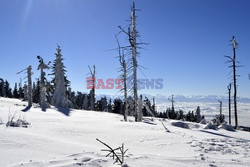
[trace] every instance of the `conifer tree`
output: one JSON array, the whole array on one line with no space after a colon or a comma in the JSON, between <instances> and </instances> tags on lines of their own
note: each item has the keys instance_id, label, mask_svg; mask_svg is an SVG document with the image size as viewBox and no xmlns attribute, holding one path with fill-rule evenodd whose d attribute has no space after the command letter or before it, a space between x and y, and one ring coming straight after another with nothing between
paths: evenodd
<instances>
[{"instance_id":1,"label":"conifer tree","mask_svg":"<svg viewBox=\"0 0 250 167\"><path fill-rule=\"evenodd\" d=\"M56 50L57 50L57 53L55 53L56 57L55 61L54 59L53 69L53 73L54 77L53 81L54 87L54 91L52 99L52 103L57 107L59 108L62 107L68 108L68 99L66 94L67 88L66 89L67 84L67 80L65 74L65 67L63 64L63 60L61 52L61 49L59 45Z\"/></svg>"},{"instance_id":2,"label":"conifer tree","mask_svg":"<svg viewBox=\"0 0 250 167\"><path fill-rule=\"evenodd\" d=\"M88 110L89 108L89 98L87 94L84 94L83 103L82 109L84 110Z\"/></svg>"},{"instance_id":3,"label":"conifer tree","mask_svg":"<svg viewBox=\"0 0 250 167\"><path fill-rule=\"evenodd\" d=\"M43 60L43 58L38 55L37 57L39 61L38 70L40 69L40 85L39 83L40 89L40 101L39 101L41 109L43 110L41 111L45 111L48 106L49 108L49 105L47 101L47 95L46 78L46 73L44 71L45 69L49 69L49 67L50 61L49 64L46 64Z\"/></svg>"},{"instance_id":4,"label":"conifer tree","mask_svg":"<svg viewBox=\"0 0 250 167\"><path fill-rule=\"evenodd\" d=\"M33 97L32 99L34 103L40 103L40 81L38 78L36 82L33 82L33 90L32 88L33 92L32 98Z\"/></svg>"},{"instance_id":5,"label":"conifer tree","mask_svg":"<svg viewBox=\"0 0 250 167\"><path fill-rule=\"evenodd\" d=\"M108 112L112 112L112 106L111 97L109 100L108 108Z\"/></svg>"},{"instance_id":6,"label":"conifer tree","mask_svg":"<svg viewBox=\"0 0 250 167\"><path fill-rule=\"evenodd\" d=\"M107 110L108 103L107 100L106 96L102 97L101 98L101 99L97 101L97 110L99 111L103 111Z\"/></svg>"},{"instance_id":7,"label":"conifer tree","mask_svg":"<svg viewBox=\"0 0 250 167\"><path fill-rule=\"evenodd\" d=\"M24 92L24 96L23 100L26 101L28 100L28 89L27 84L24 84L23 90Z\"/></svg>"},{"instance_id":8,"label":"conifer tree","mask_svg":"<svg viewBox=\"0 0 250 167\"><path fill-rule=\"evenodd\" d=\"M22 99L24 98L24 89L23 89L21 81L20 80L18 92L19 94L19 98Z\"/></svg>"},{"instance_id":9,"label":"conifer tree","mask_svg":"<svg viewBox=\"0 0 250 167\"><path fill-rule=\"evenodd\" d=\"M12 98L12 89L11 89L8 81L6 79L4 86L5 97Z\"/></svg>"},{"instance_id":10,"label":"conifer tree","mask_svg":"<svg viewBox=\"0 0 250 167\"><path fill-rule=\"evenodd\" d=\"M4 81L1 77L0 79L0 96L3 97L4 97Z\"/></svg>"},{"instance_id":11,"label":"conifer tree","mask_svg":"<svg viewBox=\"0 0 250 167\"><path fill-rule=\"evenodd\" d=\"M17 88L17 83L15 83L14 90L13 89L13 94L14 98L19 98L19 96Z\"/></svg>"}]
</instances>

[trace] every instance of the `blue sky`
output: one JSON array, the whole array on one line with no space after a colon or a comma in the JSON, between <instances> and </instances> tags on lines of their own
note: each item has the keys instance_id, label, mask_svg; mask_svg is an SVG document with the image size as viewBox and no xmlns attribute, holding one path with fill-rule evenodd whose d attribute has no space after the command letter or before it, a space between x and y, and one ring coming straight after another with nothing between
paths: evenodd
<instances>
[{"instance_id":1,"label":"blue sky","mask_svg":"<svg viewBox=\"0 0 250 167\"><path fill-rule=\"evenodd\" d=\"M227 60L222 55L232 55L232 49L229 41L234 34L239 44L237 52L238 60L245 66L237 70L241 76L238 83L239 87L238 92L239 96L250 97L250 81L247 76L250 71L250 1L246 0L202 0L156 0L135 0L138 10L138 28L143 42L149 43L142 52L138 62L148 69L143 71L147 79L163 78L164 87L160 90L143 90L139 93L171 95L171 94L192 95L226 95L229 80L227 75L230 70L224 62ZM15 74L29 65L33 66L34 75L33 79L38 78L39 74L37 70L38 61L35 56L40 55L46 61L54 61L57 43L61 46L68 77L71 82L71 87L75 90L86 92L86 83L85 79L88 72L88 65L97 64L97 78L115 78L119 75L117 71L119 67L118 61L115 57L117 52L109 50L117 47L114 34L118 32L118 25L125 26L129 23L125 21L130 17L130 6L133 1L117 0L35 0L0 0L0 54L1 58L0 69L0 77L8 79L14 86L14 82L18 82L23 75ZM116 94L118 90L97 90L97 94ZM139 79L145 77L139 71ZM126 42L122 38L120 42Z\"/></svg>"}]
</instances>

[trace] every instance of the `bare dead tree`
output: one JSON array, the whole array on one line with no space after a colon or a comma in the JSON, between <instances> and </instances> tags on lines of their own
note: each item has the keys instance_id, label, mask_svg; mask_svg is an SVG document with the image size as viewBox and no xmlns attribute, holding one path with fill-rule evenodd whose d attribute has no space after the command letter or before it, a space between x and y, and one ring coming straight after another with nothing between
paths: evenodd
<instances>
[{"instance_id":1,"label":"bare dead tree","mask_svg":"<svg viewBox=\"0 0 250 167\"><path fill-rule=\"evenodd\" d=\"M167 99L171 102L172 107L172 111L174 111L174 103L175 103L174 99L174 95L172 95L170 100L170 98Z\"/></svg>"},{"instance_id":2,"label":"bare dead tree","mask_svg":"<svg viewBox=\"0 0 250 167\"><path fill-rule=\"evenodd\" d=\"M124 116L124 121L127 121L128 112L128 108L127 93L127 65L124 54L124 50L122 50L122 47L121 47L118 39L117 36L115 36L117 41L118 46L119 58L119 62L121 67L120 71L122 72L122 76L121 77L123 81L123 87L121 91L123 91L124 95L124 106L125 104L124 109L125 107Z\"/></svg>"},{"instance_id":3,"label":"bare dead tree","mask_svg":"<svg viewBox=\"0 0 250 167\"><path fill-rule=\"evenodd\" d=\"M227 67L232 68L233 72L233 79L234 95L234 106L235 122L235 127L237 130L239 126L238 122L237 105L237 77L239 77L239 75L237 75L236 70L237 67L241 67L236 64L239 63L236 59L236 48L238 47L238 43L237 43L235 38L233 35L231 42L233 43L231 44L233 48L233 54L232 58L231 56L224 56L229 59L228 60L227 62L232 64L231 65Z\"/></svg>"},{"instance_id":4,"label":"bare dead tree","mask_svg":"<svg viewBox=\"0 0 250 167\"><path fill-rule=\"evenodd\" d=\"M114 149L107 144L103 142L97 138L96 140L98 141L107 147L109 149L104 149L100 151L104 151L109 153L105 156L107 157L110 156L116 161L113 163L119 163L121 165L125 164L124 163L124 158L127 156L125 155L128 150L127 148L125 151L124 146L123 142L122 145L123 146Z\"/></svg>"},{"instance_id":5,"label":"bare dead tree","mask_svg":"<svg viewBox=\"0 0 250 167\"><path fill-rule=\"evenodd\" d=\"M222 114L222 101L220 100L218 100L220 104L220 117Z\"/></svg>"},{"instance_id":6,"label":"bare dead tree","mask_svg":"<svg viewBox=\"0 0 250 167\"><path fill-rule=\"evenodd\" d=\"M31 107L32 105L32 77L31 79L32 72L32 68L30 65L27 69L27 72L28 76L27 74L28 78L28 106Z\"/></svg>"},{"instance_id":7,"label":"bare dead tree","mask_svg":"<svg viewBox=\"0 0 250 167\"><path fill-rule=\"evenodd\" d=\"M229 112L229 125L231 125L231 83L227 86L228 90L228 98Z\"/></svg>"},{"instance_id":8,"label":"bare dead tree","mask_svg":"<svg viewBox=\"0 0 250 167\"><path fill-rule=\"evenodd\" d=\"M138 106L138 97L137 88L138 90L137 83L137 66L138 68L137 61L137 45L136 41L137 39L136 22L135 8L135 4L133 1L133 5L131 11L131 33L129 33L130 36L129 41L132 48L132 52L133 68L133 79L134 85L133 89L134 91L135 113L135 120L139 122L142 121L142 117L139 116L143 114L141 114L139 113Z\"/></svg>"},{"instance_id":9,"label":"bare dead tree","mask_svg":"<svg viewBox=\"0 0 250 167\"><path fill-rule=\"evenodd\" d=\"M17 73L18 74L19 74L25 71L26 69L27 71L28 86L27 88L26 86L26 90L28 99L28 107L31 107L32 105L32 76L31 78L32 74L32 66L28 66L27 68Z\"/></svg>"},{"instance_id":10,"label":"bare dead tree","mask_svg":"<svg viewBox=\"0 0 250 167\"><path fill-rule=\"evenodd\" d=\"M131 86L130 92L131 91L134 97L134 105L135 121L139 122L142 121L142 115L138 109L138 85L137 72L138 67L140 69L138 65L137 58L139 55L138 49L141 49L140 45L144 44L148 44L146 43L137 42L139 37L139 36L136 25L136 12L135 3L133 3L131 7L131 10L130 23L127 31L126 31L120 26L118 26L120 29L128 38L129 45L124 47L125 48L128 50L129 50L129 54L132 55L130 59L128 60L131 64L132 65L127 68L128 69L128 73L130 73L130 69L132 74L131 77L132 78L128 77L129 85L127 86Z\"/></svg>"},{"instance_id":11,"label":"bare dead tree","mask_svg":"<svg viewBox=\"0 0 250 167\"><path fill-rule=\"evenodd\" d=\"M90 110L95 110L95 89L96 77L95 79L96 71L96 67L97 66L93 65L93 71L90 67L89 65L89 67L91 78L92 79L87 82L91 82L92 87L90 93Z\"/></svg>"},{"instance_id":12,"label":"bare dead tree","mask_svg":"<svg viewBox=\"0 0 250 167\"><path fill-rule=\"evenodd\" d=\"M140 97L138 101L138 118L142 119L142 109L143 105L142 96L141 94ZM140 121L141 121L141 120L140 119Z\"/></svg>"}]
</instances>

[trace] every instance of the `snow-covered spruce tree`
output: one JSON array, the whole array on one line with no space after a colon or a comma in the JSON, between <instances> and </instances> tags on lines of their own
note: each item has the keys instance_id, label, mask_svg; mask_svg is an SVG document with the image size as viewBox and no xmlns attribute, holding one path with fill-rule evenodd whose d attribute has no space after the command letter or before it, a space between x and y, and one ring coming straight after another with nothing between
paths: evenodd
<instances>
[{"instance_id":1,"label":"snow-covered spruce tree","mask_svg":"<svg viewBox=\"0 0 250 167\"><path fill-rule=\"evenodd\" d=\"M108 104L106 96L102 97L101 98L101 99L97 101L97 111L107 111Z\"/></svg>"},{"instance_id":2,"label":"snow-covered spruce tree","mask_svg":"<svg viewBox=\"0 0 250 167\"><path fill-rule=\"evenodd\" d=\"M72 108L74 108L75 102L75 92L73 91L72 93L72 90L70 86L68 86L68 88L66 92L68 98L69 106L67 107Z\"/></svg>"},{"instance_id":3,"label":"snow-covered spruce tree","mask_svg":"<svg viewBox=\"0 0 250 167\"><path fill-rule=\"evenodd\" d=\"M65 75L65 67L63 64L63 59L61 53L61 49L59 45L56 50L57 50L57 53L55 53L56 57L53 64L53 69L52 69L54 77L53 80L54 88L54 92L52 98L52 104L53 104L58 108L62 108L60 107L67 108L68 108L69 101L66 94L67 88L67 79Z\"/></svg>"},{"instance_id":4,"label":"snow-covered spruce tree","mask_svg":"<svg viewBox=\"0 0 250 167\"><path fill-rule=\"evenodd\" d=\"M49 107L49 104L47 102L47 97L46 99L47 94L46 85L45 87L46 77L45 79L46 73L45 74L44 69L49 69L49 68L48 64L44 63L43 59L41 58L43 57L37 56L37 57L39 61L38 70L40 69L41 74L40 75L40 86L39 84L40 88L40 106L42 110L43 111L47 110L45 109Z\"/></svg>"},{"instance_id":5,"label":"snow-covered spruce tree","mask_svg":"<svg viewBox=\"0 0 250 167\"><path fill-rule=\"evenodd\" d=\"M199 123L202 119L200 107L199 105L196 110L196 116L195 114L196 120L196 122Z\"/></svg>"},{"instance_id":6,"label":"snow-covered spruce tree","mask_svg":"<svg viewBox=\"0 0 250 167\"><path fill-rule=\"evenodd\" d=\"M89 106L89 99L88 94L84 94L83 102L82 109L84 110L88 110Z\"/></svg>"}]
</instances>

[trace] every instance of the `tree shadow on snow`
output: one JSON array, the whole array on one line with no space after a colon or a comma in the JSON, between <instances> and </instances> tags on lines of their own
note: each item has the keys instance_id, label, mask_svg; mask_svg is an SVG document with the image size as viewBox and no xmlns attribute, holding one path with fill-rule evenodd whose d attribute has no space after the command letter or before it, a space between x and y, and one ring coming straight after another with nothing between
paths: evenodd
<instances>
[{"instance_id":1,"label":"tree shadow on snow","mask_svg":"<svg viewBox=\"0 0 250 167\"><path fill-rule=\"evenodd\" d=\"M214 132L203 130L201 130L199 131L203 132L215 135L223 137L237 139L241 139L245 141L248 141L249 143L250 140L239 138L226 135Z\"/></svg>"},{"instance_id":2,"label":"tree shadow on snow","mask_svg":"<svg viewBox=\"0 0 250 167\"><path fill-rule=\"evenodd\" d=\"M65 107L57 107L57 110L63 114L67 116L71 115L70 114L70 109Z\"/></svg>"},{"instance_id":3,"label":"tree shadow on snow","mask_svg":"<svg viewBox=\"0 0 250 167\"><path fill-rule=\"evenodd\" d=\"M22 110L20 111L27 112L29 109L30 111L31 106L27 106Z\"/></svg>"}]
</instances>

